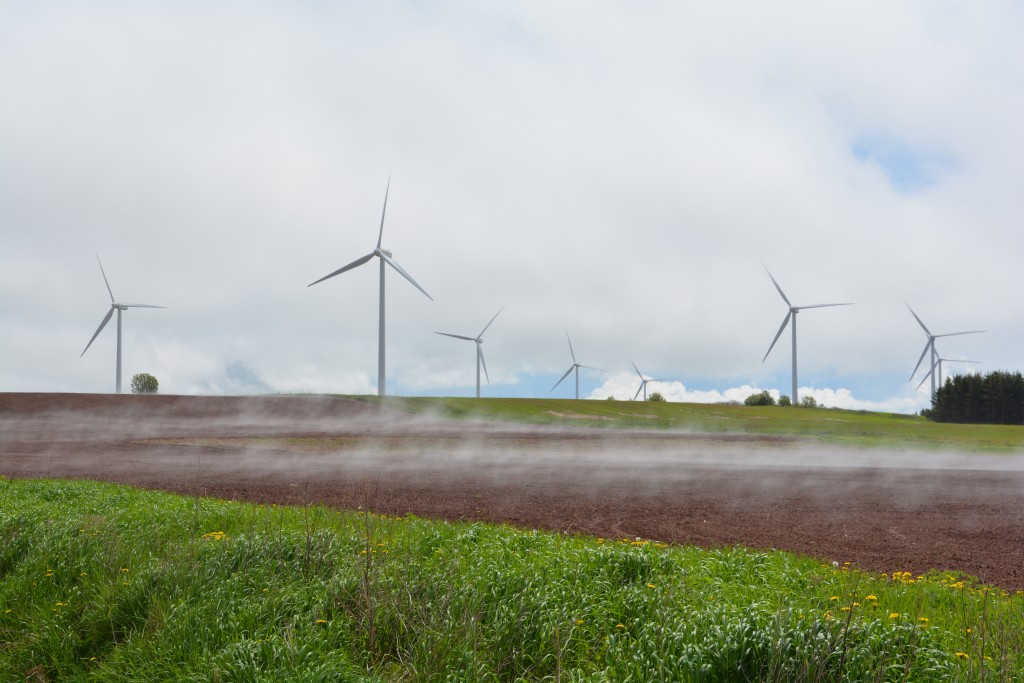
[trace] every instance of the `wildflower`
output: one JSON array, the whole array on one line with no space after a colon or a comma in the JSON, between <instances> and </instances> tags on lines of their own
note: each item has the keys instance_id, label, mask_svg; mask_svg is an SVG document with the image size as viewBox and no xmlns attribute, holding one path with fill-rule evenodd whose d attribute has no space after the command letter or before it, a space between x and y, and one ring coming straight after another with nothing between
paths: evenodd
<instances>
[{"instance_id":1,"label":"wildflower","mask_svg":"<svg viewBox=\"0 0 1024 683\"><path fill-rule=\"evenodd\" d=\"M129 571L129 569L127 568L122 568L120 571L124 573L128 573Z\"/></svg>"},{"instance_id":2,"label":"wildflower","mask_svg":"<svg viewBox=\"0 0 1024 683\"><path fill-rule=\"evenodd\" d=\"M865 600L870 601L877 601L878 598L875 595L871 594L866 596L865 595Z\"/></svg>"},{"instance_id":3,"label":"wildflower","mask_svg":"<svg viewBox=\"0 0 1024 683\"><path fill-rule=\"evenodd\" d=\"M961 659L969 659L969 655L963 652L957 651L955 654L955 656Z\"/></svg>"},{"instance_id":4,"label":"wildflower","mask_svg":"<svg viewBox=\"0 0 1024 683\"><path fill-rule=\"evenodd\" d=\"M892 619L896 619L900 617L902 615L898 612L893 612L889 614L889 618Z\"/></svg>"},{"instance_id":5,"label":"wildflower","mask_svg":"<svg viewBox=\"0 0 1024 683\"><path fill-rule=\"evenodd\" d=\"M846 612L847 612L851 611L851 607L845 606L841 608L841 611Z\"/></svg>"},{"instance_id":6,"label":"wildflower","mask_svg":"<svg viewBox=\"0 0 1024 683\"><path fill-rule=\"evenodd\" d=\"M829 600L832 601L837 601L839 600L838 596L832 595L834 596L830 596Z\"/></svg>"},{"instance_id":7,"label":"wildflower","mask_svg":"<svg viewBox=\"0 0 1024 683\"><path fill-rule=\"evenodd\" d=\"M617 623L616 626L617 629L623 629L626 627L621 623Z\"/></svg>"},{"instance_id":8,"label":"wildflower","mask_svg":"<svg viewBox=\"0 0 1024 683\"><path fill-rule=\"evenodd\" d=\"M581 618L579 618L576 620L576 624L578 625L582 625L584 622L585 621Z\"/></svg>"},{"instance_id":9,"label":"wildflower","mask_svg":"<svg viewBox=\"0 0 1024 683\"><path fill-rule=\"evenodd\" d=\"M965 631L968 635L969 634L973 633L973 629L969 627L965 629Z\"/></svg>"},{"instance_id":10,"label":"wildflower","mask_svg":"<svg viewBox=\"0 0 1024 683\"><path fill-rule=\"evenodd\" d=\"M652 583L648 583L647 586L649 589L653 589L656 588L656 585Z\"/></svg>"},{"instance_id":11,"label":"wildflower","mask_svg":"<svg viewBox=\"0 0 1024 683\"><path fill-rule=\"evenodd\" d=\"M6 609L4 612L4 614L10 614L12 611L12 609Z\"/></svg>"},{"instance_id":12,"label":"wildflower","mask_svg":"<svg viewBox=\"0 0 1024 683\"><path fill-rule=\"evenodd\" d=\"M324 619L318 619L314 622L317 624L325 624L328 622Z\"/></svg>"}]
</instances>

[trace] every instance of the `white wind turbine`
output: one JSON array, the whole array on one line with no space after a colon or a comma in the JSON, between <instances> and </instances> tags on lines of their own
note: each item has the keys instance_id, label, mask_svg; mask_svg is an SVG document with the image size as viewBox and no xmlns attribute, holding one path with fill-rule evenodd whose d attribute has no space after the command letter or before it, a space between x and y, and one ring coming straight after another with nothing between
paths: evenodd
<instances>
[{"instance_id":1,"label":"white wind turbine","mask_svg":"<svg viewBox=\"0 0 1024 683\"><path fill-rule=\"evenodd\" d=\"M308 285L309 287L364 264L374 257L378 257L380 261L379 270L379 330L378 353L378 395L382 397L386 395L385 324L385 264L389 265L432 301L432 298L413 278L392 259L392 253L381 248L383 229L390 183L389 176L382 212L378 241L375 249L370 253L354 261Z\"/></svg>"},{"instance_id":2,"label":"white wind turbine","mask_svg":"<svg viewBox=\"0 0 1024 683\"><path fill-rule=\"evenodd\" d=\"M792 321L792 405L799 405L797 388L798 384L797 377L797 313L801 310L810 308L829 307L851 305L853 303L836 303L801 306L793 306L765 265L764 267L772 281L785 303L789 306L789 310L771 345L762 361L764 362L787 325Z\"/></svg>"},{"instance_id":3,"label":"white wind turbine","mask_svg":"<svg viewBox=\"0 0 1024 683\"><path fill-rule=\"evenodd\" d=\"M984 331L970 331L941 334L936 335L931 333L920 318L907 303L908 309L912 314L927 335L928 339L920 357L910 377L912 379L924 359L926 354L930 353L930 358L929 371L926 376L931 377L931 396L935 396L936 388L935 373L938 360L938 353L935 347L935 339L942 337L980 333Z\"/></svg>"},{"instance_id":4,"label":"white wind turbine","mask_svg":"<svg viewBox=\"0 0 1024 683\"><path fill-rule=\"evenodd\" d=\"M116 302L100 260L97 253L97 260L107 289L111 299L111 306L80 356L81 358L108 323L116 309L117 315L116 366L115 385L116 393L122 393L122 312L130 308L165 308L161 306L131 303L122 303Z\"/></svg>"},{"instance_id":5,"label":"white wind turbine","mask_svg":"<svg viewBox=\"0 0 1024 683\"><path fill-rule=\"evenodd\" d=\"M452 337L458 339L472 341L476 343L476 397L480 398L481 394L480 373L481 365L489 384L489 379L482 349L482 336L498 316L503 309L502 307L475 338L451 333L435 332L437 334Z\"/></svg>"},{"instance_id":6,"label":"white wind turbine","mask_svg":"<svg viewBox=\"0 0 1024 683\"><path fill-rule=\"evenodd\" d=\"M551 392L571 373L575 372L575 398L579 400L579 368L585 368L599 371L599 369L591 366L587 366L579 363L576 360L571 342L571 340L567 332L567 338L573 363L563 376L556 383L552 388Z\"/></svg>"},{"instance_id":7,"label":"white wind turbine","mask_svg":"<svg viewBox=\"0 0 1024 683\"><path fill-rule=\"evenodd\" d=\"M938 387L942 387L942 362L959 363L968 363L977 364L981 362L979 361L945 358L939 357L936 362L937 380ZM929 376L927 373L918 385L917 390L921 387Z\"/></svg>"},{"instance_id":8,"label":"white wind turbine","mask_svg":"<svg viewBox=\"0 0 1024 683\"><path fill-rule=\"evenodd\" d=\"M642 391L643 393L643 400L647 402L647 382L664 382L668 380L649 378L645 378L643 374L639 370L633 361L630 362L640 378L641 384L634 396L633 400L635 401Z\"/></svg>"}]
</instances>

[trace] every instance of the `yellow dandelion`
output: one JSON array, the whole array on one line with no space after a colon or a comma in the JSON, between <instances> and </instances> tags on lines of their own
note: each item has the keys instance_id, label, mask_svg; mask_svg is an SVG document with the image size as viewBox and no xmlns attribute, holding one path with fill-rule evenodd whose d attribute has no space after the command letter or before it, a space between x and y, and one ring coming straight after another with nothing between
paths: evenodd
<instances>
[{"instance_id":1,"label":"yellow dandelion","mask_svg":"<svg viewBox=\"0 0 1024 683\"><path fill-rule=\"evenodd\" d=\"M647 586L649 589L653 589L656 588L656 585L652 583L648 583Z\"/></svg>"},{"instance_id":2,"label":"yellow dandelion","mask_svg":"<svg viewBox=\"0 0 1024 683\"><path fill-rule=\"evenodd\" d=\"M865 597L865 600L870 601L877 601L877 596L870 594Z\"/></svg>"},{"instance_id":3,"label":"yellow dandelion","mask_svg":"<svg viewBox=\"0 0 1024 683\"><path fill-rule=\"evenodd\" d=\"M841 611L846 612L847 612L851 611L851 607L845 606L841 608Z\"/></svg>"},{"instance_id":4,"label":"yellow dandelion","mask_svg":"<svg viewBox=\"0 0 1024 683\"><path fill-rule=\"evenodd\" d=\"M617 623L616 626L617 629L623 629L626 627L621 623Z\"/></svg>"},{"instance_id":5,"label":"yellow dandelion","mask_svg":"<svg viewBox=\"0 0 1024 683\"><path fill-rule=\"evenodd\" d=\"M889 614L889 618L892 619L897 619L902 615L898 612L893 612Z\"/></svg>"},{"instance_id":6,"label":"yellow dandelion","mask_svg":"<svg viewBox=\"0 0 1024 683\"><path fill-rule=\"evenodd\" d=\"M128 573L129 571L129 569L127 568L122 568L120 571L123 573Z\"/></svg>"},{"instance_id":7,"label":"yellow dandelion","mask_svg":"<svg viewBox=\"0 0 1024 683\"><path fill-rule=\"evenodd\" d=\"M318 619L314 622L317 624L325 624L328 622L324 619Z\"/></svg>"},{"instance_id":8,"label":"yellow dandelion","mask_svg":"<svg viewBox=\"0 0 1024 683\"><path fill-rule=\"evenodd\" d=\"M966 653L959 651L955 653L955 656L961 659L969 659L969 655Z\"/></svg>"},{"instance_id":9,"label":"yellow dandelion","mask_svg":"<svg viewBox=\"0 0 1024 683\"><path fill-rule=\"evenodd\" d=\"M838 601L839 599L839 597L834 595L832 596L830 596L829 600L832 601Z\"/></svg>"},{"instance_id":10,"label":"yellow dandelion","mask_svg":"<svg viewBox=\"0 0 1024 683\"><path fill-rule=\"evenodd\" d=\"M969 627L965 629L965 631L968 635L969 634L973 633L973 629Z\"/></svg>"},{"instance_id":11,"label":"yellow dandelion","mask_svg":"<svg viewBox=\"0 0 1024 683\"><path fill-rule=\"evenodd\" d=\"M580 618L575 620L577 625L582 625L584 622L584 620Z\"/></svg>"}]
</instances>

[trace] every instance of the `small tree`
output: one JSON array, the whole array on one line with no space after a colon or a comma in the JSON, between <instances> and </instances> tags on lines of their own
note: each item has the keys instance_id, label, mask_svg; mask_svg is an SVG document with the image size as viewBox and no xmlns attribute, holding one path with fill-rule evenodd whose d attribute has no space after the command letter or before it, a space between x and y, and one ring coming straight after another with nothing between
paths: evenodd
<instances>
[{"instance_id":1,"label":"small tree","mask_svg":"<svg viewBox=\"0 0 1024 683\"><path fill-rule=\"evenodd\" d=\"M813 396L805 396L800 399L800 406L808 408L815 408L819 406L816 400Z\"/></svg>"},{"instance_id":2,"label":"small tree","mask_svg":"<svg viewBox=\"0 0 1024 683\"><path fill-rule=\"evenodd\" d=\"M752 394L745 399L744 405L751 406L772 406L776 404L775 400L767 389L755 394Z\"/></svg>"},{"instance_id":3,"label":"small tree","mask_svg":"<svg viewBox=\"0 0 1024 683\"><path fill-rule=\"evenodd\" d=\"M154 394L158 392L158 380L152 375L148 373L138 373L133 376L131 382L131 392L135 394Z\"/></svg>"},{"instance_id":4,"label":"small tree","mask_svg":"<svg viewBox=\"0 0 1024 683\"><path fill-rule=\"evenodd\" d=\"M649 396L648 401L653 402L667 402L663 395L658 392L654 392Z\"/></svg>"},{"instance_id":5,"label":"small tree","mask_svg":"<svg viewBox=\"0 0 1024 683\"><path fill-rule=\"evenodd\" d=\"M792 401L788 395L780 395L777 405L781 406L792 406Z\"/></svg>"}]
</instances>

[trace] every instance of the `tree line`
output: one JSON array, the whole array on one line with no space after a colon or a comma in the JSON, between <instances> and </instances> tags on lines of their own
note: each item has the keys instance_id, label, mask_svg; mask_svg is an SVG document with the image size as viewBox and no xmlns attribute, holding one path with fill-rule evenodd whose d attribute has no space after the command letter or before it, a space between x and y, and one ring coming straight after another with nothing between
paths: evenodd
<instances>
[{"instance_id":1,"label":"tree line","mask_svg":"<svg viewBox=\"0 0 1024 683\"><path fill-rule=\"evenodd\" d=\"M995 371L986 375L966 374L948 378L933 396L932 410L922 413L938 422L1024 425L1024 376L1019 372Z\"/></svg>"}]
</instances>

